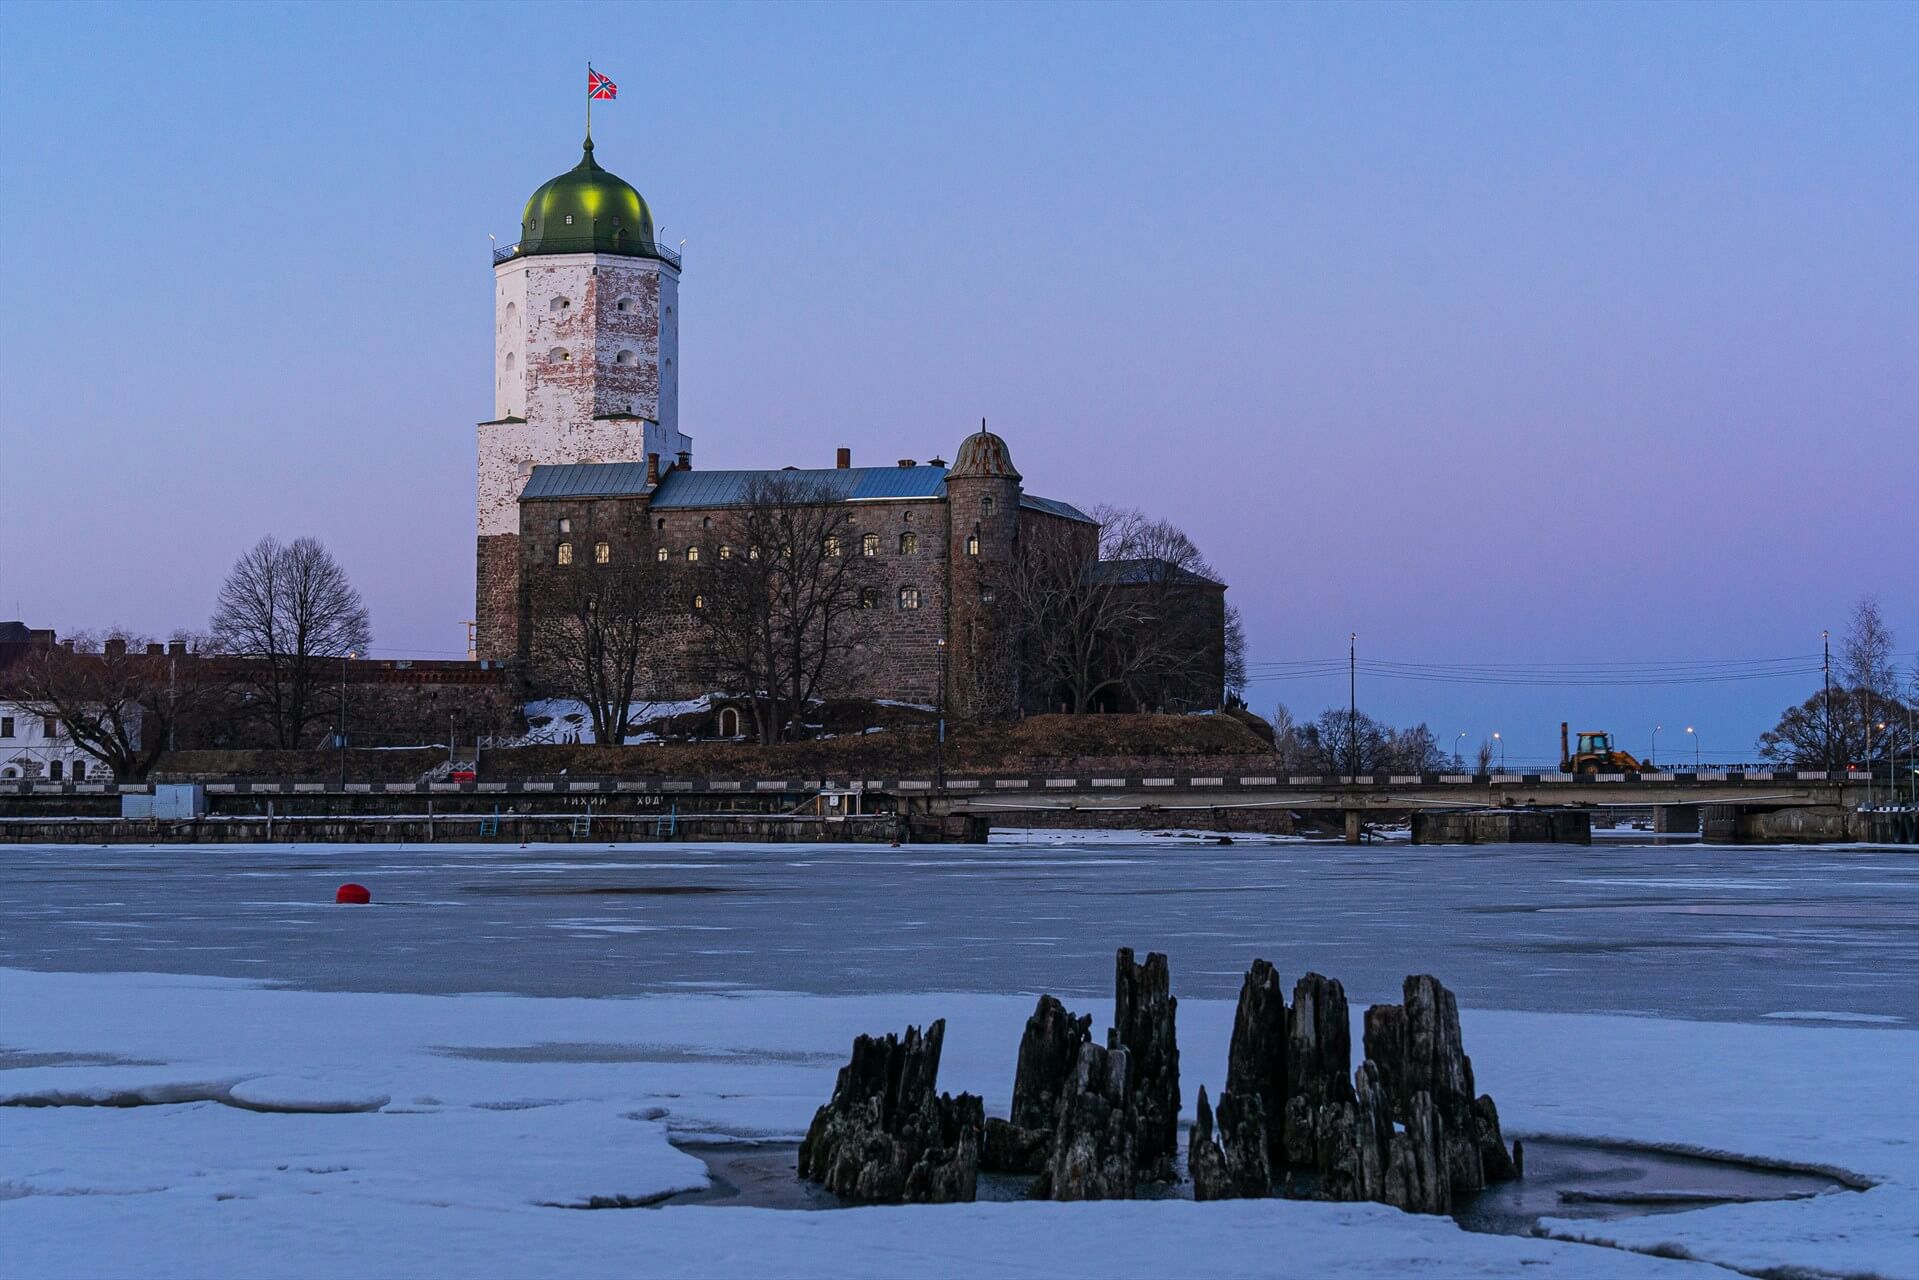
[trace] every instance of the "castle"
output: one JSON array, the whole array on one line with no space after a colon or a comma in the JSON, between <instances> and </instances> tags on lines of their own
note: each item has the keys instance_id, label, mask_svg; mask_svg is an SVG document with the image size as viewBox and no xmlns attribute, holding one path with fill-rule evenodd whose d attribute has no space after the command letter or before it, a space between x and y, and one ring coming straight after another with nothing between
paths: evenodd
<instances>
[{"instance_id":1,"label":"castle","mask_svg":"<svg viewBox=\"0 0 1919 1280\"><path fill-rule=\"evenodd\" d=\"M834 694L945 704L964 714L986 717L1056 708L1056 691L1021 678L1022 626L1001 588L1024 556L1041 546L1077 548L1096 561L1100 526L1072 504L1029 493L1004 441L983 428L961 440L952 463L901 459L896 466L855 467L842 447L830 469L702 472L694 467L692 439L680 429L677 387L679 255L657 242L650 208L634 187L598 165L588 136L579 165L540 186L525 205L519 242L495 252L495 417L478 425L476 656L527 666L544 582L611 566L728 557L714 536L760 486L777 477L845 507L845 555L860 557L861 607L870 610L859 651ZM1202 628L1216 637L1224 623L1223 584L1193 578ZM1181 682L1179 705L1218 706L1224 669ZM1107 563L1099 567L1128 583L1154 581L1153 565Z\"/></svg>"}]
</instances>

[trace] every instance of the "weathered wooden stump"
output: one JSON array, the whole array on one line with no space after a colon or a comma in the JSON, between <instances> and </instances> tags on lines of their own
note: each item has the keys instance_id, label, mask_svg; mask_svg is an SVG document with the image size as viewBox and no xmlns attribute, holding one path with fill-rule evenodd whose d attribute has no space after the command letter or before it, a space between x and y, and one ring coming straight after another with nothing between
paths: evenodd
<instances>
[{"instance_id":1,"label":"weathered wooden stump","mask_svg":"<svg viewBox=\"0 0 1919 1280\"><path fill-rule=\"evenodd\" d=\"M1455 997L1432 975L1411 975L1403 983L1403 1005L1370 1007L1365 1018L1365 1050L1393 1119L1405 1128L1392 1138L1385 1200L1416 1212L1448 1212L1455 1201L1492 1183L1518 1176L1500 1132L1496 1107L1489 1096L1477 1096L1470 1059L1464 1052Z\"/></svg>"},{"instance_id":2,"label":"weathered wooden stump","mask_svg":"<svg viewBox=\"0 0 1919 1280\"><path fill-rule=\"evenodd\" d=\"M1116 960L1115 1018L1108 1037L1108 1051L1124 1048L1130 1074L1131 1098L1137 1117L1136 1145L1140 1171L1149 1181L1172 1178L1177 1147L1177 1125L1180 1108L1179 1059L1176 1037L1176 999L1170 995L1170 977L1166 956L1150 952L1144 963L1135 963L1131 948L1120 948Z\"/></svg>"},{"instance_id":3,"label":"weathered wooden stump","mask_svg":"<svg viewBox=\"0 0 1919 1280\"><path fill-rule=\"evenodd\" d=\"M1081 1047L1061 1106L1047 1167L1031 1192L1033 1198L1061 1200L1128 1199L1133 1198L1138 1180L1137 1130L1140 1124L1133 1103L1129 1054L1125 1048L1105 1049L1090 1041Z\"/></svg>"},{"instance_id":4,"label":"weathered wooden stump","mask_svg":"<svg viewBox=\"0 0 1919 1280\"><path fill-rule=\"evenodd\" d=\"M1336 1158L1324 1145L1337 1131L1319 1120L1320 1110L1353 1102L1349 1011L1343 988L1337 980L1310 972L1297 982L1288 1021L1287 1090L1283 1140L1284 1161L1289 1168L1319 1171Z\"/></svg>"},{"instance_id":5,"label":"weathered wooden stump","mask_svg":"<svg viewBox=\"0 0 1919 1280\"><path fill-rule=\"evenodd\" d=\"M1090 1015L1074 1016L1052 995L1043 995L1026 1025L1019 1048L1010 1114L1006 1120L986 1120L981 1167L993 1172L1038 1173L1045 1169L1061 1104L1082 1045L1090 1041Z\"/></svg>"},{"instance_id":6,"label":"weathered wooden stump","mask_svg":"<svg viewBox=\"0 0 1919 1280\"><path fill-rule=\"evenodd\" d=\"M1198 1091L1195 1122L1189 1133L1187 1168L1193 1184L1195 1200L1203 1202L1224 1199L1235 1198L1233 1181L1228 1172L1223 1148L1215 1138L1213 1113L1203 1084Z\"/></svg>"},{"instance_id":7,"label":"weathered wooden stump","mask_svg":"<svg viewBox=\"0 0 1919 1280\"><path fill-rule=\"evenodd\" d=\"M979 1097L940 1095L935 1092L944 1028L943 1018L931 1024L924 1035L910 1026L903 1040L890 1033L882 1038L857 1036L849 1063L840 1070L831 1100L817 1111L799 1153L799 1175L844 1198L869 1203L936 1203L974 1200L984 1119Z\"/></svg>"},{"instance_id":8,"label":"weathered wooden stump","mask_svg":"<svg viewBox=\"0 0 1919 1280\"><path fill-rule=\"evenodd\" d=\"M1242 983L1230 1042L1225 1091L1237 1097L1259 1099L1267 1124L1269 1140L1268 1161L1275 1166L1283 1159L1283 1129L1288 1089L1287 1052L1289 1037L1288 1011L1280 978L1272 964L1256 958Z\"/></svg>"}]
</instances>

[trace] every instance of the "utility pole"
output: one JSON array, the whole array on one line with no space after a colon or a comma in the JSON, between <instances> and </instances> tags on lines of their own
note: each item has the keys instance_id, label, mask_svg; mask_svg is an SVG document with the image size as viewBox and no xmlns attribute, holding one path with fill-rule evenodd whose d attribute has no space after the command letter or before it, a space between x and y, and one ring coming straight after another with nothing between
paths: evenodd
<instances>
[{"instance_id":1,"label":"utility pole","mask_svg":"<svg viewBox=\"0 0 1919 1280\"><path fill-rule=\"evenodd\" d=\"M1356 632L1349 634L1349 775L1356 780L1357 776L1356 699Z\"/></svg>"},{"instance_id":2,"label":"utility pole","mask_svg":"<svg viewBox=\"0 0 1919 1280\"><path fill-rule=\"evenodd\" d=\"M1829 631L1822 630L1822 644L1824 652L1823 665L1823 677L1824 689L1823 694L1825 727L1826 769L1829 773L1834 769L1833 736L1833 726L1830 681L1830 656Z\"/></svg>"}]
</instances>

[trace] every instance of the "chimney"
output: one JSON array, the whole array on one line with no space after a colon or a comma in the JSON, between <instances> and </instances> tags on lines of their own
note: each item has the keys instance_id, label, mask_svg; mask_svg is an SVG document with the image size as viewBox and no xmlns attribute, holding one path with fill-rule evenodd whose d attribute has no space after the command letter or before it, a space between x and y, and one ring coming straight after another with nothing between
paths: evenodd
<instances>
[{"instance_id":1,"label":"chimney","mask_svg":"<svg viewBox=\"0 0 1919 1280\"><path fill-rule=\"evenodd\" d=\"M166 651L168 655L178 657L187 655L187 642L180 640L169 641Z\"/></svg>"},{"instance_id":2,"label":"chimney","mask_svg":"<svg viewBox=\"0 0 1919 1280\"><path fill-rule=\"evenodd\" d=\"M687 471L692 470L691 459L691 454L687 451L680 451L677 455L677 465L680 470Z\"/></svg>"},{"instance_id":3,"label":"chimney","mask_svg":"<svg viewBox=\"0 0 1919 1280\"><path fill-rule=\"evenodd\" d=\"M928 465L934 467L943 469L946 464L944 459L936 455L929 460Z\"/></svg>"},{"instance_id":4,"label":"chimney","mask_svg":"<svg viewBox=\"0 0 1919 1280\"><path fill-rule=\"evenodd\" d=\"M839 447L836 452L836 468L841 470L850 469L851 463L851 450L847 447Z\"/></svg>"},{"instance_id":5,"label":"chimney","mask_svg":"<svg viewBox=\"0 0 1919 1280\"><path fill-rule=\"evenodd\" d=\"M120 657L125 655L127 646L126 641L123 637L112 637L105 642L105 655L109 657Z\"/></svg>"},{"instance_id":6,"label":"chimney","mask_svg":"<svg viewBox=\"0 0 1919 1280\"><path fill-rule=\"evenodd\" d=\"M145 647L145 653L149 656L162 656L165 651L165 646L158 642L149 642Z\"/></svg>"},{"instance_id":7,"label":"chimney","mask_svg":"<svg viewBox=\"0 0 1919 1280\"><path fill-rule=\"evenodd\" d=\"M660 482L659 453L647 453L646 483L650 486L657 486Z\"/></svg>"},{"instance_id":8,"label":"chimney","mask_svg":"<svg viewBox=\"0 0 1919 1280\"><path fill-rule=\"evenodd\" d=\"M912 469L916 464L915 460L910 458L903 458L898 461L898 466L902 469Z\"/></svg>"}]
</instances>

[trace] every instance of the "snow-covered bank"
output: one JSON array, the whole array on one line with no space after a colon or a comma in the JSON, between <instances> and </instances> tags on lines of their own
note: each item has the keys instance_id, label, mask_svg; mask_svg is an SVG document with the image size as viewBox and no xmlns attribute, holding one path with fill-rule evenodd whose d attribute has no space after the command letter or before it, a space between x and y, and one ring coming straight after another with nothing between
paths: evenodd
<instances>
[{"instance_id":1,"label":"snow-covered bank","mask_svg":"<svg viewBox=\"0 0 1919 1280\"><path fill-rule=\"evenodd\" d=\"M550 1206L647 1199L705 1181L700 1163L670 1147L666 1135L795 1138L826 1095L854 1034L948 1018L942 1087L975 1091L1003 1112L1030 994L807 997L772 994L589 999L302 992L173 975L0 973L0 1102L155 1101L150 1107L0 1107L0 1275L506 1275L640 1271L650 1275L1189 1274L1626 1276L1724 1273L1702 1265L1562 1241L1478 1235L1376 1206L1297 1203L1046 1205L1009 1204L800 1213L713 1207L583 1213ZM1509 1130L1603 1137L1837 1168L1879 1183L1867 1192L1559 1227L1562 1232L1720 1261L1749 1270L1786 1266L1833 1274L1919 1275L1919 1162L1910 1095L1919 1032L1468 1011L1465 1031L1481 1086L1497 1096ZM1230 1001L1190 1000L1180 1006L1184 1093L1221 1081L1232 1013ZM1111 1009L1078 1001L1102 1026Z\"/></svg>"}]
</instances>

